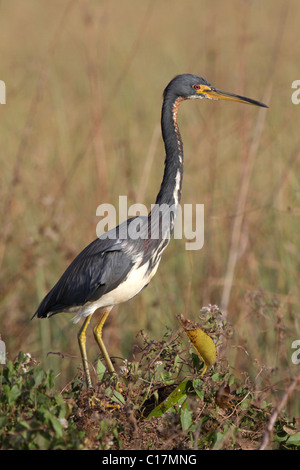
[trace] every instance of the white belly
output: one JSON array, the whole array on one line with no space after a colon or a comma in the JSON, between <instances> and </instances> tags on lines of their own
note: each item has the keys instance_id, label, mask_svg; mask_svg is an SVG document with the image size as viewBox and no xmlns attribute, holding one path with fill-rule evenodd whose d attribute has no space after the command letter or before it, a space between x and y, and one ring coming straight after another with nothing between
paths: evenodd
<instances>
[{"instance_id":1,"label":"white belly","mask_svg":"<svg viewBox=\"0 0 300 470\"><path fill-rule=\"evenodd\" d=\"M108 293L103 295L96 303L99 307L111 306L119 304L129 300L139 293L150 281L157 269L158 265L156 266L155 271L150 273L146 275L149 263L148 262L143 265L137 268L133 268L129 273L125 281L113 290Z\"/></svg>"},{"instance_id":2,"label":"white belly","mask_svg":"<svg viewBox=\"0 0 300 470\"><path fill-rule=\"evenodd\" d=\"M74 318L74 322L76 323L83 317L89 316L92 313L99 308L108 307L112 307L115 305L128 301L140 292L150 281L155 274L158 268L159 262L156 265L153 271L147 274L147 270L149 265L149 261L143 265L136 268L134 267L129 273L125 281L113 290L105 294L96 301L88 303L84 306L80 308Z\"/></svg>"}]
</instances>

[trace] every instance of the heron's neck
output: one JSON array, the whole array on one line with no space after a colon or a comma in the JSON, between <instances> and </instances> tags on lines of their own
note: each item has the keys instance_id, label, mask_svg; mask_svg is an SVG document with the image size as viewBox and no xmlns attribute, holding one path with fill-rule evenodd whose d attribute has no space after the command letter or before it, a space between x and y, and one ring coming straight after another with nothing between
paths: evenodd
<instances>
[{"instance_id":1,"label":"heron's neck","mask_svg":"<svg viewBox=\"0 0 300 470\"><path fill-rule=\"evenodd\" d=\"M161 120L162 132L165 148L166 155L165 160L165 166L162 184L156 200L157 205L166 204L175 209L180 204L183 170L183 146L177 122L177 113L179 105L184 99L167 95L164 98Z\"/></svg>"}]
</instances>

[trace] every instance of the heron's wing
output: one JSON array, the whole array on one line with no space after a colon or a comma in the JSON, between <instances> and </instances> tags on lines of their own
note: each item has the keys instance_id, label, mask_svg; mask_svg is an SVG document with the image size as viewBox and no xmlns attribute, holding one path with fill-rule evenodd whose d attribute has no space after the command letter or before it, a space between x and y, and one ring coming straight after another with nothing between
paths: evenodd
<instances>
[{"instance_id":1,"label":"heron's wing","mask_svg":"<svg viewBox=\"0 0 300 470\"><path fill-rule=\"evenodd\" d=\"M105 293L113 289L125 278L132 267L132 261L127 253L126 246L127 240L113 240L99 238L95 240L82 251L73 261L66 270L59 280L43 300L38 308L36 313L38 317L44 317L51 313L57 313L64 310L76 306L84 305L87 301L97 300Z\"/></svg>"}]
</instances>

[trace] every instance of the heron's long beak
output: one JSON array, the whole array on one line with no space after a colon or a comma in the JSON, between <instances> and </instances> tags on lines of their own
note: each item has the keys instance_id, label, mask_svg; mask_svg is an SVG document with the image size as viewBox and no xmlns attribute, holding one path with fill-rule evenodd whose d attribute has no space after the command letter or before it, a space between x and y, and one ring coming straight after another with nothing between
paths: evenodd
<instances>
[{"instance_id":1,"label":"heron's long beak","mask_svg":"<svg viewBox=\"0 0 300 470\"><path fill-rule=\"evenodd\" d=\"M268 108L268 106L261 102L245 97L231 93L223 91L213 87L204 85L196 92L199 93L204 94L209 99L213 99L218 100L218 99L234 101L253 105Z\"/></svg>"}]
</instances>

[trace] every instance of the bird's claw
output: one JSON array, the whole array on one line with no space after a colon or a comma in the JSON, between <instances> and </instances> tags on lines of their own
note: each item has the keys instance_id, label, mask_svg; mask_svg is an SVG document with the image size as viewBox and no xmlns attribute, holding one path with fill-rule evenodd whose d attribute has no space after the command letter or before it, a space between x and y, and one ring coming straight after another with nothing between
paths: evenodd
<instances>
[{"instance_id":1,"label":"bird's claw","mask_svg":"<svg viewBox=\"0 0 300 470\"><path fill-rule=\"evenodd\" d=\"M108 403L96 397L97 396L93 394L90 398L89 396L88 404L89 408L98 407L103 408L116 409L120 409L120 405L116 404Z\"/></svg>"}]
</instances>

